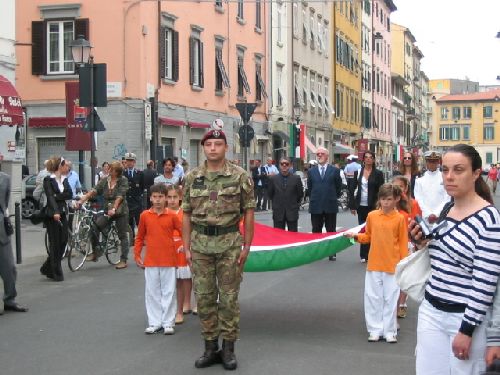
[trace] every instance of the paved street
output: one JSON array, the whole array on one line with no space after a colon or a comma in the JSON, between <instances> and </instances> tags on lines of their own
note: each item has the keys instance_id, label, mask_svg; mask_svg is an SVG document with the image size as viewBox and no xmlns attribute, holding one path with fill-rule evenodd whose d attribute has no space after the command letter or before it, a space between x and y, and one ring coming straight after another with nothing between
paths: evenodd
<instances>
[{"instance_id":1,"label":"paved street","mask_svg":"<svg viewBox=\"0 0 500 375\"><path fill-rule=\"evenodd\" d=\"M188 316L185 324L178 326L175 336L146 336L143 332L146 325L142 273L134 264L124 271L117 271L103 262L87 264L82 271L75 273L66 270L64 283L53 283L42 277L38 270L44 253L41 228L31 226L25 221L23 225L23 238L24 262L19 267L19 301L30 306L29 313L7 313L0 318L0 336L9 339L0 341L0 361L3 375L33 374L68 375L99 374L182 374L219 373L224 370L219 366L204 370L195 369L192 362L203 352L197 317ZM359 263L356 247L351 247L339 255L337 262L322 261L306 266L285 271L245 275L241 293L241 339L235 347L240 366L236 373L247 374L368 374L414 374L415 320L415 306L411 306L408 318L402 320L398 344L368 343L362 308L364 265ZM355 224L354 217L347 212L339 215L339 226L350 227ZM301 210L301 231L310 231L309 214ZM258 222L271 223L271 213L257 213Z\"/></svg>"}]
</instances>

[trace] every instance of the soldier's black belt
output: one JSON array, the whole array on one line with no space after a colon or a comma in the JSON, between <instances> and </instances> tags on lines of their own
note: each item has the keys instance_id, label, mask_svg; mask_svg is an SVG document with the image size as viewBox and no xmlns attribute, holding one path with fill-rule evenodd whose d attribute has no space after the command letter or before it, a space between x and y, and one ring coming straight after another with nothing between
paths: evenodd
<instances>
[{"instance_id":1,"label":"soldier's black belt","mask_svg":"<svg viewBox=\"0 0 500 375\"><path fill-rule=\"evenodd\" d=\"M193 224L193 229L198 233L210 236L216 236L223 235L229 233L237 232L240 230L239 229L238 225L224 226L216 226L210 225L206 226L197 224Z\"/></svg>"}]
</instances>

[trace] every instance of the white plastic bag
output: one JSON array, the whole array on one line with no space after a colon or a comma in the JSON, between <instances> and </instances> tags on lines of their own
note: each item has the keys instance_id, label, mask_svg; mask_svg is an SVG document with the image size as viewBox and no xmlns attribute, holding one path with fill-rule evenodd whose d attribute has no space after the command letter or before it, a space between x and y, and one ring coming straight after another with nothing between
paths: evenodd
<instances>
[{"instance_id":1,"label":"white plastic bag","mask_svg":"<svg viewBox=\"0 0 500 375\"><path fill-rule=\"evenodd\" d=\"M430 259L428 249L429 248L425 247L423 249L415 251L414 253L403 259L397 264L395 274L396 281L402 291L408 294L409 297L419 303L424 299L425 288L431 272Z\"/></svg>"}]
</instances>

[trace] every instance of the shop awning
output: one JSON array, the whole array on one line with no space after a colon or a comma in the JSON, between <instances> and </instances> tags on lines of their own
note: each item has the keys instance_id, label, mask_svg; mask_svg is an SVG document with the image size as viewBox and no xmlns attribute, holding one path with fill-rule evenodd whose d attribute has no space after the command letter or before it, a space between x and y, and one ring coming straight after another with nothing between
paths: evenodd
<instances>
[{"instance_id":1,"label":"shop awning","mask_svg":"<svg viewBox=\"0 0 500 375\"><path fill-rule=\"evenodd\" d=\"M194 128L199 128L206 129L210 128L210 124L208 123L196 122L192 121L188 121L188 123L189 127Z\"/></svg>"},{"instance_id":2,"label":"shop awning","mask_svg":"<svg viewBox=\"0 0 500 375\"><path fill-rule=\"evenodd\" d=\"M166 117L160 117L159 119L160 125L171 126L186 126L186 122L183 120L179 120Z\"/></svg>"},{"instance_id":3,"label":"shop awning","mask_svg":"<svg viewBox=\"0 0 500 375\"><path fill-rule=\"evenodd\" d=\"M0 76L0 125L23 125L24 121L23 116L22 104L16 89L8 79L1 75Z\"/></svg>"},{"instance_id":4,"label":"shop awning","mask_svg":"<svg viewBox=\"0 0 500 375\"><path fill-rule=\"evenodd\" d=\"M340 143L336 143L334 147L332 149L332 153L335 154L353 154L355 150L347 145L344 145Z\"/></svg>"},{"instance_id":5,"label":"shop awning","mask_svg":"<svg viewBox=\"0 0 500 375\"><path fill-rule=\"evenodd\" d=\"M28 119L28 127L31 128L55 128L66 127L66 117L32 117Z\"/></svg>"}]
</instances>

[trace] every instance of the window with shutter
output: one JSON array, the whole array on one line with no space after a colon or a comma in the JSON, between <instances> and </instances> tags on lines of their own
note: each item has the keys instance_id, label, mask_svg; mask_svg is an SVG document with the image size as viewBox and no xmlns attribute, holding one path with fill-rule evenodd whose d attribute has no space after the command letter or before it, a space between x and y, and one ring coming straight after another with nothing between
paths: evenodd
<instances>
[{"instance_id":1,"label":"window with shutter","mask_svg":"<svg viewBox=\"0 0 500 375\"><path fill-rule=\"evenodd\" d=\"M204 86L203 58L203 44L200 39L194 37L190 37L189 40L190 49L189 47L190 63L190 85L201 88L205 87Z\"/></svg>"},{"instance_id":2,"label":"window with shutter","mask_svg":"<svg viewBox=\"0 0 500 375\"><path fill-rule=\"evenodd\" d=\"M222 54L222 49L220 48L216 48L216 91L222 91L223 87L229 88L230 86L229 78L226 71L223 61Z\"/></svg>"},{"instance_id":3,"label":"window with shutter","mask_svg":"<svg viewBox=\"0 0 500 375\"><path fill-rule=\"evenodd\" d=\"M169 27L162 27L160 33L161 33L160 37L159 70L161 78L176 82L178 79L178 32Z\"/></svg>"},{"instance_id":4,"label":"window with shutter","mask_svg":"<svg viewBox=\"0 0 500 375\"><path fill-rule=\"evenodd\" d=\"M32 75L43 75L48 74L52 75L65 74L73 74L75 70L74 63L72 57L70 45L72 41L81 35L89 41L89 19L50 19L42 21L32 21Z\"/></svg>"},{"instance_id":5,"label":"window with shutter","mask_svg":"<svg viewBox=\"0 0 500 375\"><path fill-rule=\"evenodd\" d=\"M243 57L238 57L238 69L239 83L241 79L241 83L242 87L249 95L251 92L250 88L246 74L244 70L243 61ZM238 95L243 96L243 90L241 90L241 95L240 94Z\"/></svg>"}]
</instances>

